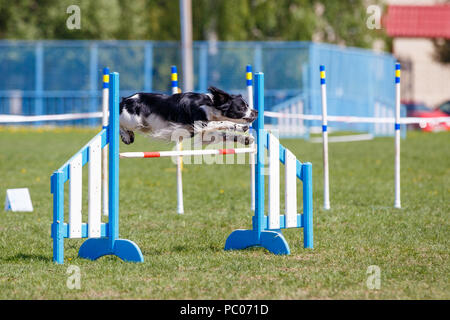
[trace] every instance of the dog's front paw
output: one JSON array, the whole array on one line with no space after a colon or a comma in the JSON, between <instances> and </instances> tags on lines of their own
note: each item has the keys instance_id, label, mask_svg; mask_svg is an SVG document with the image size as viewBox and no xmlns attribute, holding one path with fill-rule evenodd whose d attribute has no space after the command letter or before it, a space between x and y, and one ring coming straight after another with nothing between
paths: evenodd
<instances>
[{"instance_id":1,"label":"dog's front paw","mask_svg":"<svg viewBox=\"0 0 450 320\"><path fill-rule=\"evenodd\" d=\"M251 135L247 136L245 136L244 144L247 145L253 144L254 142L254 137Z\"/></svg>"},{"instance_id":2,"label":"dog's front paw","mask_svg":"<svg viewBox=\"0 0 450 320\"><path fill-rule=\"evenodd\" d=\"M120 130L120 134L122 142L128 145L134 142L134 132L130 131Z\"/></svg>"},{"instance_id":3,"label":"dog's front paw","mask_svg":"<svg viewBox=\"0 0 450 320\"><path fill-rule=\"evenodd\" d=\"M238 136L234 136L234 142L237 142L245 145L249 145L253 143L254 141L254 137L251 135L246 136L242 135L236 135Z\"/></svg>"}]
</instances>

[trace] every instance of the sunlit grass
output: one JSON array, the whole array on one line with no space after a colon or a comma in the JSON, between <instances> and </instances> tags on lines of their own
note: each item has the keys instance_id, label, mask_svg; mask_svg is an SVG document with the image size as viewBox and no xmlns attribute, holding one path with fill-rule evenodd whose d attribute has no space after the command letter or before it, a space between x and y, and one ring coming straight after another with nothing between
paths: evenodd
<instances>
[{"instance_id":1,"label":"sunlit grass","mask_svg":"<svg viewBox=\"0 0 450 320\"><path fill-rule=\"evenodd\" d=\"M379 138L369 141L330 144L331 211L322 210L322 146L300 140L283 140L283 144L294 152L300 160L313 162L314 196L314 250L302 248L302 231L293 229L284 232L293 253L288 256L275 256L262 249L227 252L223 250L226 238L234 229L251 228L250 198L249 193L250 177L248 165L184 165L184 187L185 215L176 215L176 183L174 165L169 159L127 159L120 162L120 236L137 242L144 253L144 264L125 263L113 257L104 257L95 262L79 259L76 255L82 240L65 240L65 266L52 264L52 242L50 236L50 226L52 219L52 198L50 192L50 175L86 143L98 131L84 128L14 128L0 127L0 195L4 196L7 188L29 187L35 211L31 213L3 212L0 217L0 299L108 299L113 298L162 299L347 299L450 298L449 273L450 164L449 133L430 134L413 132L402 143L402 210L393 209L394 145L392 138ZM121 145L121 151L149 151L161 148L170 149L168 145L152 143L138 135L136 143L130 146ZM372 291L366 287L367 267L377 264L381 271L381 289ZM81 290L67 289L67 266L72 264L81 267Z\"/></svg>"}]
</instances>

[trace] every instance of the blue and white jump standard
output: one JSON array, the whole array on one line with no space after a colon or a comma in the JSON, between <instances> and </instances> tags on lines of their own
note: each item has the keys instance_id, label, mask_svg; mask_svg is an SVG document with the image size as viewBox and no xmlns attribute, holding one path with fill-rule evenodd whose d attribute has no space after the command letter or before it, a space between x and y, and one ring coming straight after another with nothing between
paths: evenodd
<instances>
[{"instance_id":1,"label":"blue and white jump standard","mask_svg":"<svg viewBox=\"0 0 450 320\"><path fill-rule=\"evenodd\" d=\"M88 238L79 248L79 257L94 260L105 255L115 255L125 261L140 262L144 261L140 248L132 241L119 238L119 158L150 158L168 156L179 156L193 154L220 154L255 153L255 148L153 152L131 152L119 154L119 73L110 73L109 104L109 123L85 146L51 176L51 192L53 196L53 222L51 226L51 235L53 239L53 260L59 264L64 264L64 238ZM289 246L282 234L281 229L292 228L303 228L304 248L313 248L312 168L311 163L302 163L288 150L282 146L274 135L264 130L264 74L256 73L254 104L259 113L254 128L257 140L255 174L255 207L252 230L234 230L226 241L225 250L243 249L254 246L263 247L275 254L290 254ZM108 223L101 223L102 157L102 150L109 145L108 188ZM89 167L88 192L89 196L88 211L88 223L82 223L82 168L86 163ZM280 160L285 166L285 214L280 216ZM264 182L265 160L265 149L268 150L269 161L268 165L269 183L268 216L265 215ZM297 213L297 177L303 182L303 214ZM64 184L69 180L69 210L68 223L64 223Z\"/></svg>"},{"instance_id":2,"label":"blue and white jump standard","mask_svg":"<svg viewBox=\"0 0 450 320\"><path fill-rule=\"evenodd\" d=\"M59 169L54 172L51 177L51 192L53 196L53 222L51 228L51 235L53 239L53 261L59 264L64 264L64 238L88 238L81 246L79 250L79 257L94 260L105 255L115 255L125 261L140 262L144 261L141 250L133 241L119 238L119 73L112 73L108 76L110 81L109 100L110 111L109 118L109 124L98 133L94 138ZM109 144L109 170L108 203L108 223L101 223L101 151ZM88 223L82 223L81 209L82 205L82 166L89 163L89 188ZM64 185L65 181L69 181L69 223L64 223Z\"/></svg>"},{"instance_id":3,"label":"blue and white jump standard","mask_svg":"<svg viewBox=\"0 0 450 320\"><path fill-rule=\"evenodd\" d=\"M284 148L272 134L264 130L264 73L255 73L255 84L254 105L258 111L258 119L252 124L256 134L257 150L255 170L255 211L252 222L253 228L249 230L234 230L226 240L225 250L232 250L243 249L254 246L263 247L275 254L290 254L289 246L280 229L293 228L303 228L303 244L305 248L313 248L313 218L312 185L312 163L301 163L288 149ZM279 207L279 160L285 165L285 191L285 214L280 216ZM268 149L269 157L269 205L268 216L265 215L265 188L264 177L265 163L264 159L266 147ZM303 214L297 214L296 180L298 177L303 183Z\"/></svg>"}]
</instances>

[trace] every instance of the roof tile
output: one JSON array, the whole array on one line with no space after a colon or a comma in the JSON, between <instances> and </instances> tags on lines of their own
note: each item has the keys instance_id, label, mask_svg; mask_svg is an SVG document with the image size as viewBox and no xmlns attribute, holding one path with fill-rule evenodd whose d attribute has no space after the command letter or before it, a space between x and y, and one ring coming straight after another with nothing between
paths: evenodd
<instances>
[{"instance_id":1,"label":"roof tile","mask_svg":"<svg viewBox=\"0 0 450 320\"><path fill-rule=\"evenodd\" d=\"M384 19L384 23L387 30L388 35L394 37L414 37L437 38L445 38L450 39L450 4L442 4L444 5L422 6L412 6L392 5L388 6L388 10L387 15Z\"/></svg>"}]
</instances>

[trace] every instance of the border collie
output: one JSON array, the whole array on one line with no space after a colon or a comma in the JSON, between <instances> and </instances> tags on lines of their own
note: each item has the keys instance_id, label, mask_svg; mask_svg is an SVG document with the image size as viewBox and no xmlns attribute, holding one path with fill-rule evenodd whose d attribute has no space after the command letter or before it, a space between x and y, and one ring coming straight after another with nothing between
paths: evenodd
<instances>
[{"instance_id":1,"label":"border collie","mask_svg":"<svg viewBox=\"0 0 450 320\"><path fill-rule=\"evenodd\" d=\"M149 135L154 138L172 141L176 130L185 129L191 137L198 133L205 134L225 130L225 132L220 132L219 137L224 140L238 141L247 144L252 143L254 138L250 135L246 136L238 135L237 131L247 131L249 126L257 117L257 111L250 108L241 95L231 95L215 87L208 87L209 93L204 94L190 92L170 95L151 93L138 93L122 99L120 106L120 133L122 141L126 144L134 143L134 131Z\"/></svg>"}]
</instances>

